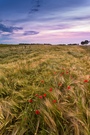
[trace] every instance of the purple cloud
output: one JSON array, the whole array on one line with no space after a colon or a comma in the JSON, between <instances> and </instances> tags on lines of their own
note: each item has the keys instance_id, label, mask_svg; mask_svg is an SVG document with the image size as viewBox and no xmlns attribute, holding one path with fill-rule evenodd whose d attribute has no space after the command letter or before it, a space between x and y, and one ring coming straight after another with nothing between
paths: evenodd
<instances>
[{"instance_id":1,"label":"purple cloud","mask_svg":"<svg viewBox=\"0 0 90 135\"><path fill-rule=\"evenodd\" d=\"M0 31L2 32L6 32L13 33L13 31L16 31L24 29L21 27L19 27L7 26L3 24L0 24Z\"/></svg>"},{"instance_id":2,"label":"purple cloud","mask_svg":"<svg viewBox=\"0 0 90 135\"><path fill-rule=\"evenodd\" d=\"M53 30L62 30L67 29L73 27L73 25L69 24L68 24L64 23L66 24L61 24L52 26L50 27L49 25L49 29L50 28Z\"/></svg>"},{"instance_id":3,"label":"purple cloud","mask_svg":"<svg viewBox=\"0 0 90 135\"><path fill-rule=\"evenodd\" d=\"M85 21L83 20L90 20L90 15L87 15L85 16L74 17L68 18L65 20L77 20L75 21L79 20L81 21L81 20Z\"/></svg>"},{"instance_id":4,"label":"purple cloud","mask_svg":"<svg viewBox=\"0 0 90 135\"><path fill-rule=\"evenodd\" d=\"M40 32L34 31L25 31L23 35L27 36L28 35L35 35L39 33Z\"/></svg>"}]
</instances>

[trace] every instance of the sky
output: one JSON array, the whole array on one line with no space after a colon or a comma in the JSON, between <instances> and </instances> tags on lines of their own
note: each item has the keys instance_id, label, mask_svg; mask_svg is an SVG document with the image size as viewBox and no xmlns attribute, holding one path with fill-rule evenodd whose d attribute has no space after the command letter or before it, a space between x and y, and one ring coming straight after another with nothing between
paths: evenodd
<instances>
[{"instance_id":1,"label":"sky","mask_svg":"<svg viewBox=\"0 0 90 135\"><path fill-rule=\"evenodd\" d=\"M43 43L60 44L79 43L79 45L81 41L88 40L90 41L90 0L0 0L0 43L14 44L23 43Z\"/></svg>"}]
</instances>

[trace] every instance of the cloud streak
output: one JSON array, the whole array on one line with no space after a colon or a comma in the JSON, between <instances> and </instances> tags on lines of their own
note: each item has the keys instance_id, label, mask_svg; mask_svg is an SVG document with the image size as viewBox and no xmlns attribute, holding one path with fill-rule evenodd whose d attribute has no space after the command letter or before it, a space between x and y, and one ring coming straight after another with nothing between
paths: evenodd
<instances>
[{"instance_id":1,"label":"cloud streak","mask_svg":"<svg viewBox=\"0 0 90 135\"><path fill-rule=\"evenodd\" d=\"M3 24L0 24L0 31L2 32L6 32L13 33L15 31L22 30L24 28L20 27L7 26Z\"/></svg>"},{"instance_id":2,"label":"cloud streak","mask_svg":"<svg viewBox=\"0 0 90 135\"><path fill-rule=\"evenodd\" d=\"M30 35L36 35L40 33L36 31L25 31L23 35L25 36Z\"/></svg>"}]
</instances>

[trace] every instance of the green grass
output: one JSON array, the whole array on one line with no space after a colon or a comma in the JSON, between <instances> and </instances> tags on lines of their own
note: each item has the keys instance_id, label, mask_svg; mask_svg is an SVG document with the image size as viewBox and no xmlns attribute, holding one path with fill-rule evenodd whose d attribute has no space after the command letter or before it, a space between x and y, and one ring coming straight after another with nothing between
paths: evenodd
<instances>
[{"instance_id":1,"label":"green grass","mask_svg":"<svg viewBox=\"0 0 90 135\"><path fill-rule=\"evenodd\" d=\"M23 44L22 46L0 46L0 135L90 135L90 47L70 46L56 46L40 45L28 46L25 48Z\"/></svg>"}]
</instances>

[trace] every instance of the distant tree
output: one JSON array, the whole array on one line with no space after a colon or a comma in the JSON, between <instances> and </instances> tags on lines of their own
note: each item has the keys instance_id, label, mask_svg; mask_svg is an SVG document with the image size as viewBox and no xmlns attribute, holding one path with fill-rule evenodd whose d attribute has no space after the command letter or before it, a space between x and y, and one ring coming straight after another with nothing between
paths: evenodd
<instances>
[{"instance_id":1,"label":"distant tree","mask_svg":"<svg viewBox=\"0 0 90 135\"><path fill-rule=\"evenodd\" d=\"M84 45L86 43L83 41L81 41L81 45Z\"/></svg>"},{"instance_id":2,"label":"distant tree","mask_svg":"<svg viewBox=\"0 0 90 135\"><path fill-rule=\"evenodd\" d=\"M89 41L87 40L83 41L82 40L81 44L84 45L89 43Z\"/></svg>"},{"instance_id":3,"label":"distant tree","mask_svg":"<svg viewBox=\"0 0 90 135\"><path fill-rule=\"evenodd\" d=\"M85 40L85 44L88 44L90 42L87 40Z\"/></svg>"}]
</instances>

